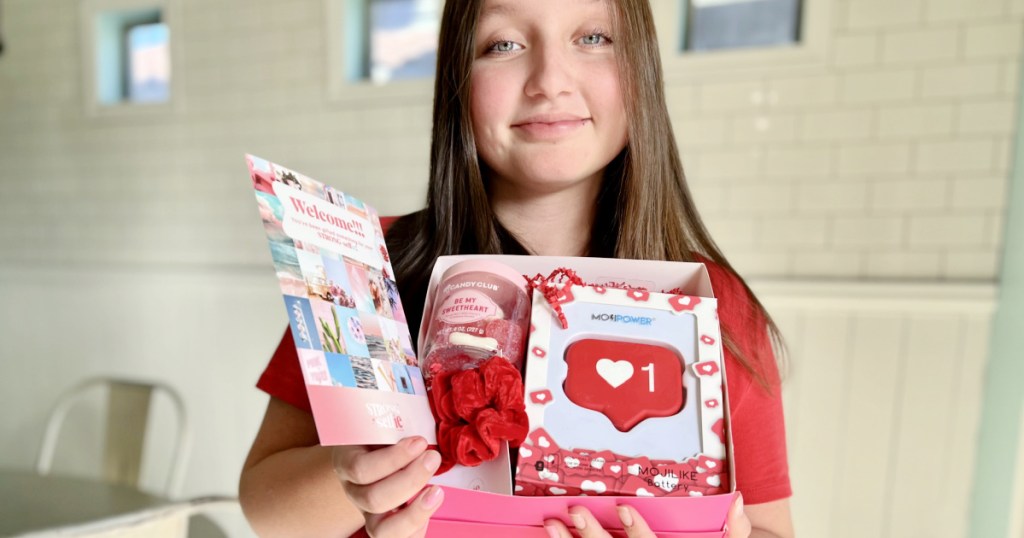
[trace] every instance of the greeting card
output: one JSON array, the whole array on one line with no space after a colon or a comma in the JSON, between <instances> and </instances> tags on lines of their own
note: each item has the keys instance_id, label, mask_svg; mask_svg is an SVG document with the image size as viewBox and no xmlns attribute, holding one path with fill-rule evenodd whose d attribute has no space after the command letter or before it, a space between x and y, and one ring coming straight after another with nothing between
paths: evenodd
<instances>
[{"instance_id":1,"label":"greeting card","mask_svg":"<svg viewBox=\"0 0 1024 538\"><path fill-rule=\"evenodd\" d=\"M323 445L364 444L391 444L407 436L420 435L434 443L435 425L394 277L377 211L358 199L297 172L248 154L247 161L259 210L290 323L320 440Z\"/></svg>"}]
</instances>

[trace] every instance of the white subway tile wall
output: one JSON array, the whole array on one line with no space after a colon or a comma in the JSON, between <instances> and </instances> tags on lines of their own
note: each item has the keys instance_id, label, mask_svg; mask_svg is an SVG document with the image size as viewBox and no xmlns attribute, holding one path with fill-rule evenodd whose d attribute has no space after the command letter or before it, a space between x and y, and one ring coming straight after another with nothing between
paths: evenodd
<instances>
[{"instance_id":1,"label":"white subway tile wall","mask_svg":"<svg viewBox=\"0 0 1024 538\"><path fill-rule=\"evenodd\" d=\"M864 278L923 275L939 279L996 278L994 257L1001 247L979 222L1001 223L1015 121L1024 10L1016 0L833 0L834 24L828 61L804 69L773 72L738 70L670 82L666 92L690 181L717 240L747 275L773 277L820 275ZM0 144L5 188L0 203L3 259L21 262L67 261L196 264L262 264L266 260L258 227L252 225L241 156L245 151L261 154L347 189L395 215L417 209L424 199L430 132L429 88L411 97L358 102L331 99L326 88L325 6L323 0L181 2L182 21L173 39L182 41L184 90L175 112L119 117L86 115L82 99L76 7L56 0L10 0L4 8L7 49L0 63ZM859 264L810 263L822 252L858 257ZM755 242L746 227L727 223L754 217L762 231ZM904 230L906 237L871 239L879 228ZM948 260L981 255L970 271Z\"/></svg>"}]
</instances>

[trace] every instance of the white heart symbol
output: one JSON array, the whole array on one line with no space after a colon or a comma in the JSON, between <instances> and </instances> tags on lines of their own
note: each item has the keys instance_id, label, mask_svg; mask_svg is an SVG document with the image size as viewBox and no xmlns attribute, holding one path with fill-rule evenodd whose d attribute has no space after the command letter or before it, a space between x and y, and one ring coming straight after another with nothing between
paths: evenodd
<instances>
[{"instance_id":1,"label":"white heart symbol","mask_svg":"<svg viewBox=\"0 0 1024 538\"><path fill-rule=\"evenodd\" d=\"M690 492L689 490L689 496L694 496L694 497L698 496L702 496L704 495L700 492L695 490L691 490Z\"/></svg>"},{"instance_id":2,"label":"white heart symbol","mask_svg":"<svg viewBox=\"0 0 1024 538\"><path fill-rule=\"evenodd\" d=\"M546 448L550 447L550 444L546 437L542 436L538 438L537 444L541 447Z\"/></svg>"},{"instance_id":3,"label":"white heart symbol","mask_svg":"<svg viewBox=\"0 0 1024 538\"><path fill-rule=\"evenodd\" d=\"M555 457L554 455L548 455L543 459L549 463L554 461Z\"/></svg>"},{"instance_id":4,"label":"white heart symbol","mask_svg":"<svg viewBox=\"0 0 1024 538\"><path fill-rule=\"evenodd\" d=\"M515 491L523 491L524 487L520 485L516 485L515 487Z\"/></svg>"},{"instance_id":5,"label":"white heart symbol","mask_svg":"<svg viewBox=\"0 0 1024 538\"><path fill-rule=\"evenodd\" d=\"M555 487L550 487L549 490L552 493L556 495L563 495L567 493L567 490L561 488Z\"/></svg>"},{"instance_id":6,"label":"white heart symbol","mask_svg":"<svg viewBox=\"0 0 1024 538\"><path fill-rule=\"evenodd\" d=\"M650 492L644 488L638 488L636 491L636 496L655 497L654 493Z\"/></svg>"},{"instance_id":7,"label":"white heart symbol","mask_svg":"<svg viewBox=\"0 0 1024 538\"><path fill-rule=\"evenodd\" d=\"M719 487L721 484L720 475L713 475L708 477L707 477L706 481L709 486L715 487Z\"/></svg>"},{"instance_id":8,"label":"white heart symbol","mask_svg":"<svg viewBox=\"0 0 1024 538\"><path fill-rule=\"evenodd\" d=\"M538 473L538 476L541 480L558 481L558 474L547 470L543 470Z\"/></svg>"},{"instance_id":9,"label":"white heart symbol","mask_svg":"<svg viewBox=\"0 0 1024 538\"><path fill-rule=\"evenodd\" d=\"M667 492L671 492L674 491L679 482L679 477L663 475L658 475L653 480L654 485Z\"/></svg>"},{"instance_id":10,"label":"white heart symbol","mask_svg":"<svg viewBox=\"0 0 1024 538\"><path fill-rule=\"evenodd\" d=\"M584 480L581 485L581 490L586 490L593 491L600 494L606 492L606 485L601 481L596 481Z\"/></svg>"},{"instance_id":11,"label":"white heart symbol","mask_svg":"<svg viewBox=\"0 0 1024 538\"><path fill-rule=\"evenodd\" d=\"M541 394L537 394L535 397L537 401L544 401L546 398L547 397L545 393L539 393Z\"/></svg>"},{"instance_id":12,"label":"white heart symbol","mask_svg":"<svg viewBox=\"0 0 1024 538\"><path fill-rule=\"evenodd\" d=\"M571 468L575 468L579 466L580 462L580 460L576 458L570 457L565 457L564 461L567 467Z\"/></svg>"},{"instance_id":13,"label":"white heart symbol","mask_svg":"<svg viewBox=\"0 0 1024 538\"><path fill-rule=\"evenodd\" d=\"M606 461L602 458L596 458L591 461L591 465L593 468L600 469L602 468L605 462Z\"/></svg>"},{"instance_id":14,"label":"white heart symbol","mask_svg":"<svg viewBox=\"0 0 1024 538\"><path fill-rule=\"evenodd\" d=\"M520 446L519 450L519 454L521 457L528 458L532 455L532 451L528 449L528 448L524 446Z\"/></svg>"},{"instance_id":15,"label":"white heart symbol","mask_svg":"<svg viewBox=\"0 0 1024 538\"><path fill-rule=\"evenodd\" d=\"M605 358L601 358L596 364L597 373L614 388L616 388L624 383L632 377L634 372L634 367L629 361L623 360L615 361Z\"/></svg>"},{"instance_id":16,"label":"white heart symbol","mask_svg":"<svg viewBox=\"0 0 1024 538\"><path fill-rule=\"evenodd\" d=\"M713 461L708 461L704 464L710 469L712 469L716 467L717 465L717 463Z\"/></svg>"},{"instance_id":17,"label":"white heart symbol","mask_svg":"<svg viewBox=\"0 0 1024 538\"><path fill-rule=\"evenodd\" d=\"M627 469L628 473L635 476L639 475L640 470L641 466L640 464L632 464L627 467Z\"/></svg>"},{"instance_id":18,"label":"white heart symbol","mask_svg":"<svg viewBox=\"0 0 1024 538\"><path fill-rule=\"evenodd\" d=\"M609 466L609 470L616 474L620 472L622 466L618 465L611 465L613 466Z\"/></svg>"}]
</instances>

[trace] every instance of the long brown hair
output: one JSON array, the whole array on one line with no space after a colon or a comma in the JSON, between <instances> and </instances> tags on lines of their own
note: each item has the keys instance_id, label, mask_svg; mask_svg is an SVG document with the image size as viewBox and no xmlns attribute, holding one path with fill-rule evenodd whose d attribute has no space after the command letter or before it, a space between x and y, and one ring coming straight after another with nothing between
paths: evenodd
<instances>
[{"instance_id":1,"label":"long brown hair","mask_svg":"<svg viewBox=\"0 0 1024 538\"><path fill-rule=\"evenodd\" d=\"M615 31L613 35L622 93L629 123L627 147L606 167L590 241L589 255L633 259L688 261L709 260L735 275L760 315L767 324L774 343L782 350L780 335L773 321L742 278L737 275L704 226L688 189L665 101L662 70L654 24L648 0L615 0ZM490 206L484 174L477 154L470 114L471 79L477 21L484 0L447 0L442 15L435 82L429 183L426 209L398 220L387 234L396 276L409 312L410 329L415 333L432 267L438 256L457 254L527 254L522 244L498 221ZM758 350L740 350L728 334L723 341L740 363L765 387L769 384L757 364L771 357L751 357Z\"/></svg>"}]
</instances>

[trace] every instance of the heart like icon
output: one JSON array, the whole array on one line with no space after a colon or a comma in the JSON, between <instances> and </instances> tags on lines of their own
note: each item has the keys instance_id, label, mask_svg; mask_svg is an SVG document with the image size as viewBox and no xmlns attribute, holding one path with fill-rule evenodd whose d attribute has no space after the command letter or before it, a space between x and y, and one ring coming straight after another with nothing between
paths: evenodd
<instances>
[{"instance_id":1,"label":"heart like icon","mask_svg":"<svg viewBox=\"0 0 1024 538\"><path fill-rule=\"evenodd\" d=\"M596 362L596 371L613 389L618 387L630 379L634 373L634 368L631 362L624 360L614 361L606 358L602 358Z\"/></svg>"},{"instance_id":2,"label":"heart like icon","mask_svg":"<svg viewBox=\"0 0 1024 538\"><path fill-rule=\"evenodd\" d=\"M575 341L566 349L565 358L567 369L563 390L569 401L583 408L596 411L606 416L619 431L626 432L647 418L671 416L679 412L684 402L682 359L674 351L661 345L591 338Z\"/></svg>"}]
</instances>

